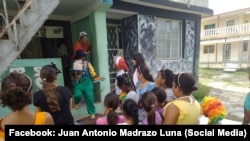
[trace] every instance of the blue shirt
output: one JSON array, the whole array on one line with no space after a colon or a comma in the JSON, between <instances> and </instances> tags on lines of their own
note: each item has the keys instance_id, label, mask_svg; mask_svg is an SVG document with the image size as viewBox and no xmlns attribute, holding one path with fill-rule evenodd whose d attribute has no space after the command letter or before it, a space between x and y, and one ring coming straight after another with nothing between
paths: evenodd
<instances>
[{"instance_id":1,"label":"blue shirt","mask_svg":"<svg viewBox=\"0 0 250 141\"><path fill-rule=\"evenodd\" d=\"M250 92L249 92L246 97L245 100L244 104L244 108L247 110L250 110Z\"/></svg>"},{"instance_id":2,"label":"blue shirt","mask_svg":"<svg viewBox=\"0 0 250 141\"><path fill-rule=\"evenodd\" d=\"M141 82L139 80L136 85L137 91L140 97L145 93L145 92L150 91L155 87L155 82L149 82L145 87L141 88L139 87Z\"/></svg>"}]
</instances>

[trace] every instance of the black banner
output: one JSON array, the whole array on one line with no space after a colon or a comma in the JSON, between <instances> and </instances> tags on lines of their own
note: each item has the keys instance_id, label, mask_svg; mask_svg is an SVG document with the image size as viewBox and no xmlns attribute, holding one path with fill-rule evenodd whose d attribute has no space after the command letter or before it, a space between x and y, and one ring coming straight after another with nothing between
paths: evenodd
<instances>
[{"instance_id":1,"label":"black banner","mask_svg":"<svg viewBox=\"0 0 250 141\"><path fill-rule=\"evenodd\" d=\"M34 141L34 139L48 139L50 140L54 138L57 139L72 139L82 137L128 137L132 136L145 137L175 137L180 139L211 138L219 137L228 138L236 138L240 140L250 140L250 126L238 125L164 125L158 126L140 125L136 126L124 125L109 126L97 125L86 125L64 126L59 126L53 125L49 126L45 125L5 125L5 141L9 141L24 140L28 141L30 140Z\"/></svg>"}]
</instances>

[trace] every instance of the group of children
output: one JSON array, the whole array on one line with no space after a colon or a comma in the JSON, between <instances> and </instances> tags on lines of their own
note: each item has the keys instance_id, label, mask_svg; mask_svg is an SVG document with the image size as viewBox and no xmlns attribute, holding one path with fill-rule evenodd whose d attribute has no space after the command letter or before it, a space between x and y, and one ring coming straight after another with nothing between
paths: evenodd
<instances>
[{"instance_id":1,"label":"group of children","mask_svg":"<svg viewBox=\"0 0 250 141\"><path fill-rule=\"evenodd\" d=\"M154 80L142 54L141 53L137 53L132 56L133 69L133 73L131 76L130 74L124 58L120 56L114 58L114 65L117 70L117 74L115 84L115 91L110 93L105 97L104 102L105 112L104 116L97 119L96 122L97 125L119 124L148 125L187 124L199 124L199 122L201 115L205 115L209 119L208 124L219 124L227 115L226 109L222 103L217 97L207 96L199 103L192 95L192 92L198 89L196 85L197 85L195 78L192 74L187 72L175 74L169 69L163 69L157 72L157 76ZM121 109L121 113L116 113L117 109ZM114 101L110 101L111 95ZM109 101L105 99L109 97ZM114 120L116 122L110 122ZM115 116L110 116L111 114Z\"/></svg>"},{"instance_id":2,"label":"group of children","mask_svg":"<svg viewBox=\"0 0 250 141\"><path fill-rule=\"evenodd\" d=\"M180 73L176 75L169 69L163 69L158 72L156 79L153 78L147 65L142 53L135 53L132 57L132 68L128 68L126 60L122 57L118 56L114 58L114 66L117 70L117 73L115 83L115 89L114 93L119 96L118 97L120 101L119 107L123 112L123 107L126 100L131 99L138 105L138 121L142 124L146 120L149 114L150 109L161 109L160 116L159 116L157 111L155 115L151 113L151 116L155 117L162 117L162 124L195 124L199 122L199 118L202 112L201 106L192 96L193 91L197 90L195 78L191 73ZM76 43L74 47L74 53L73 58L74 60L73 69L80 68L79 71L73 71L78 73L80 71L77 81L74 82L74 91L73 98L75 108L79 108L79 103L83 94L86 102L87 110L93 120L95 117L95 113L93 87L92 79L102 79L95 72L90 62L87 61L86 56L88 53L90 51L86 32L81 32L79 36L81 38ZM142 100L144 99L144 94L146 94L145 96L155 94L155 95L152 99L156 100L157 103L152 104L150 108L145 108L146 104ZM195 112L187 116L186 112L192 108L196 109ZM160 88L162 88L165 93L162 93L160 97L157 93L161 92ZM105 116L107 116L110 110L105 110ZM104 102L104 107L110 104L108 104ZM118 108L111 107L114 111ZM180 117L187 117L181 120ZM147 94L148 91L152 94ZM169 113L176 113L174 114L167 114ZM146 122L152 124L152 123L153 122Z\"/></svg>"},{"instance_id":3,"label":"group of children","mask_svg":"<svg viewBox=\"0 0 250 141\"><path fill-rule=\"evenodd\" d=\"M138 53L133 56L132 60L134 67L133 77L129 74L129 70L123 57L117 57L114 64L118 71L116 79L116 89L105 96L104 103L105 110L104 115L96 120L96 124L134 124L151 125L174 124L198 124L200 115L205 111L206 116L210 117L208 109L211 111L211 107L206 109L208 104L203 101L202 105L192 96L192 92L197 90L195 78L191 73L181 73L175 74L169 69L165 69L158 71L157 76L154 80L149 69L144 61L142 54ZM83 52L77 51L75 55L75 65L79 64L78 60L80 60L81 68L80 75L80 79L74 82L74 89L73 93L66 87L57 85L57 76L60 71L53 63L42 67L40 73L41 80L43 85L43 89L35 92L33 96L31 90L32 84L31 79L26 75L15 72L10 73L2 82L1 97L2 104L11 108L13 112L8 116L1 119L1 129L4 130L4 124L13 123L19 124L28 123L35 121L28 118L23 118L15 119L14 115L22 118L22 114L17 116L23 111L23 115L28 114L30 118L36 118L40 116L32 116L40 113L43 122L38 123L34 122L34 124L47 124L66 125L64 124L75 125L71 111L71 107L77 106L83 93L86 99L87 110L90 115L95 115L93 84L90 77L99 78L95 72L91 71L92 67L90 63L85 61ZM219 121L225 117L225 108L221 104L222 110L218 112L222 115L218 120ZM35 113L26 108L32 103L32 98L35 111ZM121 109L121 113L117 113L117 109ZM211 123L219 124L211 119ZM210 103L215 104L213 103L210 98ZM91 85L86 84L91 83ZM10 116L11 118L6 118Z\"/></svg>"},{"instance_id":4,"label":"group of children","mask_svg":"<svg viewBox=\"0 0 250 141\"><path fill-rule=\"evenodd\" d=\"M140 53L136 53L132 58L133 67L134 67L133 75L130 75L129 70L123 57L115 57L114 65L117 69L117 74L115 84L115 91L110 93L105 96L104 103L105 111L103 117L99 117L96 121L96 125L106 125L113 124L117 125L121 124L146 125L156 125L179 124L199 124L199 119L202 114L202 108L200 104L192 95L193 91L197 90L195 77L190 73L181 73L175 74L169 69L163 69L158 71L156 79L153 79L149 68L146 64L143 55ZM117 113L117 109L121 109L121 113Z\"/></svg>"},{"instance_id":5,"label":"group of children","mask_svg":"<svg viewBox=\"0 0 250 141\"><path fill-rule=\"evenodd\" d=\"M161 69L154 80L142 54L137 52L132 58L132 68L128 68L125 59L120 56L115 58L114 65L117 69L117 74L115 84L115 90L109 93L105 96L104 103L105 110L103 116L96 119L96 125L153 125L184 124L198 124L200 116L203 114L209 118L209 124L218 124L226 115L226 110L221 101L213 97L207 97L200 103L192 96L192 92L197 90L195 77L189 72L175 74L169 69ZM44 88L32 94L32 81L28 75L16 72L12 72L2 80L1 87L0 99L3 107L8 107L12 110L6 117L0 118L0 139L4 139L4 133L5 125L12 124L28 124L51 125L74 125L75 121L71 112L71 107L79 108L79 103L83 94L84 96L88 113L91 119L95 119L94 93L93 80L103 79L96 74L92 65L87 59L86 55L91 49L81 50L76 44L73 60L72 78L74 85L73 93L69 88L57 85L57 75L61 72L54 63L49 64L42 67L40 72L41 82ZM88 39L86 32L80 32L79 46ZM33 103L35 111L30 110L29 105ZM119 108L122 113L116 113ZM128 72L132 70L132 75Z\"/></svg>"}]
</instances>

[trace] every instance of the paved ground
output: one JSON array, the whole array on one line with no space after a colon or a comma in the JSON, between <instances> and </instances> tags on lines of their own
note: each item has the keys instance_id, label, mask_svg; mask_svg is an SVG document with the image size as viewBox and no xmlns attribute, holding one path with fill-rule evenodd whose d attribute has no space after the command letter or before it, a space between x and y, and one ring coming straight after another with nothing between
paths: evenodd
<instances>
[{"instance_id":1,"label":"paved ground","mask_svg":"<svg viewBox=\"0 0 250 141\"><path fill-rule=\"evenodd\" d=\"M213 77L208 80L205 79L207 78L200 78L200 82L205 85L207 85L211 87L209 94L213 96L217 96L218 98L222 100L223 103L227 109L228 114L226 119L242 122L243 116L243 105L246 94L250 91L249 85L250 86L247 73L244 75L237 75L237 73L233 72L224 72L222 71L220 75L213 76Z\"/></svg>"},{"instance_id":2,"label":"paved ground","mask_svg":"<svg viewBox=\"0 0 250 141\"><path fill-rule=\"evenodd\" d=\"M96 114L96 118L94 119L90 119L89 115L88 117L85 117L77 121L76 120L76 124L81 125L95 125L95 122L97 118L103 116L100 114Z\"/></svg>"}]
</instances>

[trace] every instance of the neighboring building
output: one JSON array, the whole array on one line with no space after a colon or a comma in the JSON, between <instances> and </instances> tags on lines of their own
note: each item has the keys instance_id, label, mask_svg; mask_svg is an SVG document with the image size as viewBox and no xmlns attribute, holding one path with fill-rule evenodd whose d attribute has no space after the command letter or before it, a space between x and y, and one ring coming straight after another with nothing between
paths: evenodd
<instances>
[{"instance_id":1,"label":"neighboring building","mask_svg":"<svg viewBox=\"0 0 250 141\"><path fill-rule=\"evenodd\" d=\"M221 68L245 68L249 67L250 61L250 8L245 8L247 9L242 9L238 10L202 18L201 25L201 32L200 53L200 67Z\"/></svg>"},{"instance_id":2,"label":"neighboring building","mask_svg":"<svg viewBox=\"0 0 250 141\"><path fill-rule=\"evenodd\" d=\"M68 56L66 61L71 62L73 46L74 42L79 39L79 32L84 30L88 33L88 37L92 45L91 61L98 74L106 78L104 81L95 85L95 93L97 112L103 111L103 100L106 94L114 89L115 71L113 65L113 57L119 55L123 55L131 68L131 56L137 52L141 52L145 57L147 63L150 67L152 75L156 76L157 71L163 68L168 68L172 70L176 73L183 72L191 72L198 78L200 35L201 18L210 16L214 13L208 6L208 0L79 0L75 1L63 0L32 0L30 7L24 12L24 16L19 16L23 14L14 11L18 11L17 7L13 6L15 3L8 0L3 0L7 2L7 6L11 5L9 14L17 13L18 24L16 36L8 35L10 41L0 40L0 46L2 46L2 51L0 54L0 74L9 69L12 63L18 56L23 59L52 58L58 58L57 48L63 39L68 51ZM69 63L63 63L62 66L66 73L64 77L65 85L70 86L70 80L68 71ZM86 114L86 110L79 110L82 112L73 111L74 116L78 117ZM37 66L41 66L45 62L41 61ZM17 0L23 3L30 0ZM32 77L34 76L31 69L30 71ZM27 28L24 32L21 28ZM0 10L3 9L0 3ZM48 10L52 6L56 7ZM29 18L24 20L24 17Z\"/></svg>"}]
</instances>

